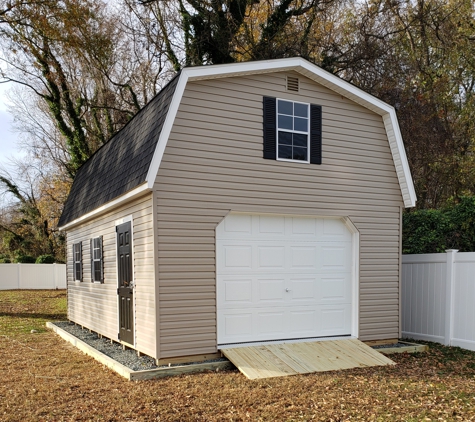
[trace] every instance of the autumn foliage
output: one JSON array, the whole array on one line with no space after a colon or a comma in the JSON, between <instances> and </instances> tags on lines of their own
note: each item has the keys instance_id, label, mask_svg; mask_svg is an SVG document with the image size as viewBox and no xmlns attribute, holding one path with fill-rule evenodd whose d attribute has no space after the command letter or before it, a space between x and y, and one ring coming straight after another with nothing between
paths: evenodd
<instances>
[{"instance_id":1,"label":"autumn foliage","mask_svg":"<svg viewBox=\"0 0 475 422\"><path fill-rule=\"evenodd\" d=\"M28 154L28 172L3 173L2 189L12 193L12 185L28 196L40 217L24 219L25 201L13 194L0 215L1 252L12 258L16 250L24 254L53 253L61 259L61 236L57 234L55 224L70 185L79 166L146 104L182 66L214 64L295 56L302 56L392 105L396 109L418 198L417 209L436 209L475 193L475 17L474 3L469 0L262 0L121 0L114 2L83 0L47 0L27 2L0 0L0 82L13 82L12 109L18 130L22 133L22 147Z\"/></svg>"}]
</instances>

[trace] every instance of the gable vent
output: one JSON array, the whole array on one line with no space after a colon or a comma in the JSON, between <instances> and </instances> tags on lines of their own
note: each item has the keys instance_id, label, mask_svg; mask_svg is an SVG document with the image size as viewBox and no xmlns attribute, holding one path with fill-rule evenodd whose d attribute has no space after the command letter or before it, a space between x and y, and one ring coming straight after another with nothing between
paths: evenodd
<instances>
[{"instance_id":1,"label":"gable vent","mask_svg":"<svg viewBox=\"0 0 475 422\"><path fill-rule=\"evenodd\" d=\"M290 91L298 92L299 90L299 81L298 77L292 77L288 76L287 79L287 90Z\"/></svg>"}]
</instances>

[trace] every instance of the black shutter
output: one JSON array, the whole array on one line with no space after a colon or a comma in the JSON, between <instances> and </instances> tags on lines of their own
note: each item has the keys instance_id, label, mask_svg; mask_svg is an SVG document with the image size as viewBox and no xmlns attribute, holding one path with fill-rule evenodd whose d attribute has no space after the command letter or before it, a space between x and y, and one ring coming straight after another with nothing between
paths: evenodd
<instances>
[{"instance_id":1,"label":"black shutter","mask_svg":"<svg viewBox=\"0 0 475 422\"><path fill-rule=\"evenodd\" d=\"M73 263L73 280L75 281L77 280L76 259L76 244L74 244L72 245Z\"/></svg>"},{"instance_id":2,"label":"black shutter","mask_svg":"<svg viewBox=\"0 0 475 422\"><path fill-rule=\"evenodd\" d=\"M264 140L263 145L263 158L276 160L276 98L270 97L263 97L263 136Z\"/></svg>"},{"instance_id":3,"label":"black shutter","mask_svg":"<svg viewBox=\"0 0 475 422\"><path fill-rule=\"evenodd\" d=\"M94 239L90 239L90 250L91 268L91 282L92 282L96 281L94 279Z\"/></svg>"},{"instance_id":4,"label":"black shutter","mask_svg":"<svg viewBox=\"0 0 475 422\"><path fill-rule=\"evenodd\" d=\"M318 105L310 104L310 121L311 119L310 128L310 163L315 164L322 164L322 107Z\"/></svg>"}]
</instances>

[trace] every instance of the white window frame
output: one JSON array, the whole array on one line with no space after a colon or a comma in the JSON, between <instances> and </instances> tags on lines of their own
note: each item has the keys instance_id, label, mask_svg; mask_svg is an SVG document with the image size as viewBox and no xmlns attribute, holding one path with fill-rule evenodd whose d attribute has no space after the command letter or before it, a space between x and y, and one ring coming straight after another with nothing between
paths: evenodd
<instances>
[{"instance_id":1,"label":"white window frame","mask_svg":"<svg viewBox=\"0 0 475 422\"><path fill-rule=\"evenodd\" d=\"M92 238L90 243L91 247L91 252L90 250L91 256L91 282L95 283L100 284L104 283L104 268L103 245L103 236L99 236L95 238ZM95 258L94 253L95 249L94 244L96 239L101 239L100 244L101 245L100 252L100 258L98 259ZM94 263L96 262L100 262L101 268L101 279L96 281L95 276L95 267Z\"/></svg>"},{"instance_id":2,"label":"white window frame","mask_svg":"<svg viewBox=\"0 0 475 422\"><path fill-rule=\"evenodd\" d=\"M82 246L82 242L78 242L73 244L73 276L75 282L82 282L83 280L83 265ZM80 266L79 270L80 274L80 278L77 278L77 270L76 266L78 265ZM79 254L79 260L80 261L76 260L76 255Z\"/></svg>"},{"instance_id":3,"label":"white window frame","mask_svg":"<svg viewBox=\"0 0 475 422\"><path fill-rule=\"evenodd\" d=\"M311 123L310 118L310 103L308 103L281 98L277 98L276 101L276 160L281 161L297 163L310 164L310 127ZM283 129L280 131L290 133L303 134L307 135L307 160L303 160L289 159L279 158L279 110L279 101L283 101L290 102L294 104L301 104L307 106L308 118L307 116L308 123L306 132L294 130L287 130ZM293 114L292 117L296 117Z\"/></svg>"}]
</instances>

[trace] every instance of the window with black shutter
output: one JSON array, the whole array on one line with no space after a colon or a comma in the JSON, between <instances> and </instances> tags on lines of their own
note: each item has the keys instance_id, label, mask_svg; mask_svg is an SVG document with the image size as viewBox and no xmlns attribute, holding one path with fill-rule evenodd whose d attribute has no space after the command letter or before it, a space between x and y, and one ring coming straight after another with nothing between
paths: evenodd
<instances>
[{"instance_id":1,"label":"window with black shutter","mask_svg":"<svg viewBox=\"0 0 475 422\"><path fill-rule=\"evenodd\" d=\"M91 276L92 282L96 282L101 283L104 281L103 274L103 263L102 236L97 238L91 239Z\"/></svg>"},{"instance_id":2,"label":"window with black shutter","mask_svg":"<svg viewBox=\"0 0 475 422\"><path fill-rule=\"evenodd\" d=\"M264 147L264 158L283 161L293 161L316 164L321 164L322 160L322 106L269 97L263 97Z\"/></svg>"},{"instance_id":3,"label":"window with black shutter","mask_svg":"<svg viewBox=\"0 0 475 422\"><path fill-rule=\"evenodd\" d=\"M79 243L73 244L73 264L74 280L77 281L82 281L82 244L81 242Z\"/></svg>"}]
</instances>

